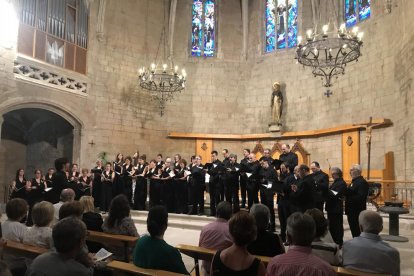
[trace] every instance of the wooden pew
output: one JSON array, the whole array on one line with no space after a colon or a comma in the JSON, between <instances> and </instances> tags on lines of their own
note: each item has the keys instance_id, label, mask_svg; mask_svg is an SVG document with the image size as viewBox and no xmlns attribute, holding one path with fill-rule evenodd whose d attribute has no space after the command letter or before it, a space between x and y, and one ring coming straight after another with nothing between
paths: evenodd
<instances>
[{"instance_id":1,"label":"wooden pew","mask_svg":"<svg viewBox=\"0 0 414 276\"><path fill-rule=\"evenodd\" d=\"M136 241L140 238L129 236L123 235L109 234L101 232L93 231L89 231L88 229L86 239L88 241L96 242L104 244L119 246L124 247L124 260L129 263L129 252L128 248L131 247L135 247Z\"/></svg>"},{"instance_id":2,"label":"wooden pew","mask_svg":"<svg viewBox=\"0 0 414 276\"><path fill-rule=\"evenodd\" d=\"M195 266L196 276L200 276L199 265L198 267L199 260L210 261L211 261L213 257L216 252L216 250L209 249L197 246L180 244L175 247L180 251L180 252L184 254L193 258L195 263ZM254 256L260 259L264 264L266 267L271 259L272 258L265 256Z\"/></svg>"},{"instance_id":3,"label":"wooden pew","mask_svg":"<svg viewBox=\"0 0 414 276\"><path fill-rule=\"evenodd\" d=\"M25 257L32 259L40 255L49 251L49 249L44 248L25 244L18 242L7 240L8 241L4 241L0 242L0 247L4 248L3 249L3 254L5 253L17 255Z\"/></svg>"},{"instance_id":4,"label":"wooden pew","mask_svg":"<svg viewBox=\"0 0 414 276\"><path fill-rule=\"evenodd\" d=\"M124 272L135 275L152 276L182 276L186 274L181 274L167 271L150 269L146 269L135 266L133 263L129 263L117 261L111 261L111 262L107 264L107 268L117 271Z\"/></svg>"},{"instance_id":5,"label":"wooden pew","mask_svg":"<svg viewBox=\"0 0 414 276\"><path fill-rule=\"evenodd\" d=\"M363 272L351 269L343 268L345 267L337 267L333 266L334 269L339 276L392 276L389 274L385 274L373 273Z\"/></svg>"}]
</instances>

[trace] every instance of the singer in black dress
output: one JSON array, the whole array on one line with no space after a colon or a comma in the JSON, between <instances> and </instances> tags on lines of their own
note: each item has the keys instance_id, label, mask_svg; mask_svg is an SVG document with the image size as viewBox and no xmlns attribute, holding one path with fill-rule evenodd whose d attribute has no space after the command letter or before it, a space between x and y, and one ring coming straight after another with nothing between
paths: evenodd
<instances>
[{"instance_id":1,"label":"singer in black dress","mask_svg":"<svg viewBox=\"0 0 414 276\"><path fill-rule=\"evenodd\" d=\"M113 184L113 197L114 197L122 193L124 189L123 179L122 175L124 162L123 154L122 153L118 153L116 156L115 160L113 163L113 169L115 173L115 176Z\"/></svg>"},{"instance_id":2,"label":"singer in black dress","mask_svg":"<svg viewBox=\"0 0 414 276\"><path fill-rule=\"evenodd\" d=\"M79 196L79 198L83 196L89 196L91 195L92 181L91 177L88 174L88 169L84 168L83 170L82 168L82 176L79 177L78 180L77 188Z\"/></svg>"},{"instance_id":3,"label":"singer in black dress","mask_svg":"<svg viewBox=\"0 0 414 276\"><path fill-rule=\"evenodd\" d=\"M147 197L147 179L145 178L146 170L148 170L147 164L146 164L144 156L140 156L138 159L138 163L135 169L134 177L136 178L136 184L134 192L134 204L133 209L136 210L145 210L145 204Z\"/></svg>"},{"instance_id":4,"label":"singer in black dress","mask_svg":"<svg viewBox=\"0 0 414 276\"><path fill-rule=\"evenodd\" d=\"M92 190L92 195L94 198L94 203L95 207L99 207L100 206L101 188L102 184L101 177L103 169L102 165L102 161L98 159L96 162L96 166L90 171L93 173Z\"/></svg>"},{"instance_id":5,"label":"singer in black dress","mask_svg":"<svg viewBox=\"0 0 414 276\"><path fill-rule=\"evenodd\" d=\"M25 177L25 174L24 169L21 168L16 171L16 176L12 183L10 188L11 192L10 197L11 199L16 198L21 198L25 200L27 200L27 196L26 187L27 181Z\"/></svg>"},{"instance_id":6,"label":"singer in black dress","mask_svg":"<svg viewBox=\"0 0 414 276\"><path fill-rule=\"evenodd\" d=\"M29 207L29 211L26 224L31 227L33 224L31 216L32 209L35 204L43 200L44 195L45 191L45 182L42 177L41 171L37 168L34 172L35 175L31 182L29 182L27 189L27 200Z\"/></svg>"},{"instance_id":7,"label":"singer in black dress","mask_svg":"<svg viewBox=\"0 0 414 276\"><path fill-rule=\"evenodd\" d=\"M131 206L132 206L132 176L134 173L133 169L132 160L130 156L125 157L125 163L123 166L122 172L123 182L123 192L122 192L127 198Z\"/></svg>"},{"instance_id":8,"label":"singer in black dress","mask_svg":"<svg viewBox=\"0 0 414 276\"><path fill-rule=\"evenodd\" d=\"M107 162L105 166L105 170L102 174L102 179L101 177L102 183L101 192L100 209L101 211L108 212L111 200L112 200L112 193L113 189L112 187L115 176L114 172L111 168L111 163Z\"/></svg>"}]
</instances>

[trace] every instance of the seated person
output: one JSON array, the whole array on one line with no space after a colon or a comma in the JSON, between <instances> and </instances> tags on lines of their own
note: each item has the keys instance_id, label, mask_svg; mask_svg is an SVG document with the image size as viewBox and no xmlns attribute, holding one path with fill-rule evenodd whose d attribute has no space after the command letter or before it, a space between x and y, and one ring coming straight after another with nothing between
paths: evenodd
<instances>
[{"instance_id":1,"label":"seated person","mask_svg":"<svg viewBox=\"0 0 414 276\"><path fill-rule=\"evenodd\" d=\"M83 212L83 208L82 204L78 201L73 201L71 202L67 202L62 205L59 210L59 220L61 220L67 217L72 216L73 216L79 219L82 219Z\"/></svg>"},{"instance_id":2,"label":"seated person","mask_svg":"<svg viewBox=\"0 0 414 276\"><path fill-rule=\"evenodd\" d=\"M266 205L262 204L254 204L250 210L250 214L252 214L255 219L257 227L257 238L247 246L249 253L256 255L272 257L281 254L285 253L285 249L279 236L276 234L267 230L269 225L270 217L270 213L269 209Z\"/></svg>"},{"instance_id":3,"label":"seated person","mask_svg":"<svg viewBox=\"0 0 414 276\"><path fill-rule=\"evenodd\" d=\"M20 222L25 218L27 214L28 208L28 203L23 199L19 198L15 198L6 203L6 209L7 219L1 223L2 237L3 239L15 241L22 242L26 233L27 229L26 225Z\"/></svg>"},{"instance_id":4,"label":"seated person","mask_svg":"<svg viewBox=\"0 0 414 276\"><path fill-rule=\"evenodd\" d=\"M112 199L108 215L105 219L102 228L105 233L122 235L126 235L130 236L139 237L139 235L132 219L130 216L130 205L128 200L125 195L121 194ZM113 253L112 257L117 260L123 260L124 252L123 247L115 246L108 246L109 251Z\"/></svg>"},{"instance_id":5,"label":"seated person","mask_svg":"<svg viewBox=\"0 0 414 276\"><path fill-rule=\"evenodd\" d=\"M254 217L248 213L242 211L233 215L229 222L229 231L234 242L229 248L217 251L213 258L210 270L212 276L228 275L259 276L265 275L265 265L257 258L256 258L247 251L247 247L249 243L256 239L257 229Z\"/></svg>"},{"instance_id":6,"label":"seated person","mask_svg":"<svg viewBox=\"0 0 414 276\"><path fill-rule=\"evenodd\" d=\"M28 229L24 238L23 242L27 244L33 245L46 248L51 248L53 247L51 222L53 222L54 216L54 208L52 203L46 201L42 201L35 204L32 210L31 217L32 215L33 226Z\"/></svg>"},{"instance_id":7,"label":"seated person","mask_svg":"<svg viewBox=\"0 0 414 276\"><path fill-rule=\"evenodd\" d=\"M312 250L311 245L315 235L315 223L311 216L299 212L295 212L287 219L287 240L291 245L287 253L276 256L272 258L267 267L266 274L274 276L336 276L337 274L327 262L312 254Z\"/></svg>"},{"instance_id":8,"label":"seated person","mask_svg":"<svg viewBox=\"0 0 414 276\"><path fill-rule=\"evenodd\" d=\"M60 195L60 200L58 203L54 204L55 214L54 218L56 223L59 219L59 210L62 205L67 202L73 202L75 198L75 192L71 189L63 189Z\"/></svg>"},{"instance_id":9,"label":"seated person","mask_svg":"<svg viewBox=\"0 0 414 276\"><path fill-rule=\"evenodd\" d=\"M359 216L359 223L361 231L361 235L343 243L343 265L344 267L366 272L389 274L396 276L400 275L400 256L398 251L387 243L383 241L379 235L383 228L383 221L381 216L376 212L368 210L363 210Z\"/></svg>"},{"instance_id":10,"label":"seated person","mask_svg":"<svg viewBox=\"0 0 414 276\"><path fill-rule=\"evenodd\" d=\"M82 196L79 201L83 207L83 211L82 220L85 224L88 230L102 232L102 227L103 221L102 216L98 213L95 212L94 203L94 198L91 196ZM94 242L87 241L86 243L90 252L94 252L95 253L99 251L103 246L102 244Z\"/></svg>"},{"instance_id":11,"label":"seated person","mask_svg":"<svg viewBox=\"0 0 414 276\"><path fill-rule=\"evenodd\" d=\"M175 248L165 242L163 238L165 232L168 226L168 214L164 206L154 206L149 211L147 221L147 229L150 235L143 235L137 242L133 254L133 263L139 267L149 269L158 269L184 274L189 274L186 269L179 251Z\"/></svg>"},{"instance_id":12,"label":"seated person","mask_svg":"<svg viewBox=\"0 0 414 276\"><path fill-rule=\"evenodd\" d=\"M230 203L226 201L222 201L217 205L216 212L216 220L204 226L201 231L199 241L199 246L210 249L218 250L222 250L231 246L233 242L231 236L229 232L229 228L228 221L232 214L232 207ZM205 270L203 274L208 275L210 271L210 267L211 263L204 260L202 264L202 269Z\"/></svg>"},{"instance_id":13,"label":"seated person","mask_svg":"<svg viewBox=\"0 0 414 276\"><path fill-rule=\"evenodd\" d=\"M76 257L82 249L85 243L86 233L86 226L82 221L74 217L68 217L57 222L52 231L53 240L56 251L51 251L43 254L34 259L25 276L36 276L40 275L45 276L53 276L57 275L66 276L70 276L74 275L79 276L90 276L94 273L92 268L88 268L75 260Z\"/></svg>"},{"instance_id":14,"label":"seated person","mask_svg":"<svg viewBox=\"0 0 414 276\"><path fill-rule=\"evenodd\" d=\"M314 220L316 228L315 235L314 239L311 246L313 254L320 257L321 259L326 261L332 265L336 266L341 263L340 257L340 250L337 244L324 242L322 239L328 231L328 221L326 220L322 211L316 208L312 209L308 209L305 213L311 216Z\"/></svg>"},{"instance_id":15,"label":"seated person","mask_svg":"<svg viewBox=\"0 0 414 276\"><path fill-rule=\"evenodd\" d=\"M8 266L4 261L0 261L0 275L3 276L13 276Z\"/></svg>"}]
</instances>

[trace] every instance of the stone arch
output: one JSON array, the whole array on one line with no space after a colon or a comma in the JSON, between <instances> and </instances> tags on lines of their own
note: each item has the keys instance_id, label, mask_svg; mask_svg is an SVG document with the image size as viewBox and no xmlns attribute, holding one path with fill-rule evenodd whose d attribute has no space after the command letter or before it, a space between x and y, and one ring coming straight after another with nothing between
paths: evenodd
<instances>
[{"instance_id":1,"label":"stone arch","mask_svg":"<svg viewBox=\"0 0 414 276\"><path fill-rule=\"evenodd\" d=\"M51 101L47 101L44 99L40 100L30 100L25 102L17 101L18 100L10 101L6 101L0 104L0 138L1 136L1 126L3 122L3 115L9 112L16 110L29 108L33 108L46 110L51 112L61 117L73 126L73 151L72 156L73 162L80 163L81 136L81 131L85 125L80 118L75 114L66 108L59 104Z\"/></svg>"}]
</instances>

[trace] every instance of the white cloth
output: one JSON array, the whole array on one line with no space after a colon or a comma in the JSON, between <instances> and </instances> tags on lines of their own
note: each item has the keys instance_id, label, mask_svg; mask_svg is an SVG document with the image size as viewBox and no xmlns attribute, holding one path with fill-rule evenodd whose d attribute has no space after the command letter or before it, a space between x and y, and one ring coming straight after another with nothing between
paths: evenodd
<instances>
[{"instance_id":1,"label":"white cloth","mask_svg":"<svg viewBox=\"0 0 414 276\"><path fill-rule=\"evenodd\" d=\"M26 234L24 238L23 243L37 246L46 248L50 248L53 246L52 237L52 228L48 227L40 227L34 226L29 228L28 227Z\"/></svg>"},{"instance_id":2,"label":"white cloth","mask_svg":"<svg viewBox=\"0 0 414 276\"><path fill-rule=\"evenodd\" d=\"M52 206L54 206L55 213L54 211L54 217L57 222L59 219L59 213L60 207L65 203L61 201L60 201Z\"/></svg>"}]
</instances>

